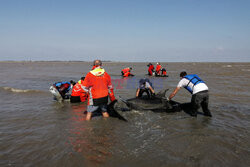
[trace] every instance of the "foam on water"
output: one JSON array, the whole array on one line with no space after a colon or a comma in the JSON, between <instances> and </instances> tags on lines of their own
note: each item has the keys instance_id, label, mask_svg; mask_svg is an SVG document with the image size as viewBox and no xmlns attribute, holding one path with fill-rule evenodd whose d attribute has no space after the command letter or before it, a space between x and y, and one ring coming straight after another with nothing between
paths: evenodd
<instances>
[{"instance_id":1,"label":"foam on water","mask_svg":"<svg viewBox=\"0 0 250 167\"><path fill-rule=\"evenodd\" d=\"M0 89L2 89L10 92L17 93L34 93L32 92L37 93L43 93L44 91L39 90L25 89L20 89L9 87L0 87Z\"/></svg>"}]
</instances>

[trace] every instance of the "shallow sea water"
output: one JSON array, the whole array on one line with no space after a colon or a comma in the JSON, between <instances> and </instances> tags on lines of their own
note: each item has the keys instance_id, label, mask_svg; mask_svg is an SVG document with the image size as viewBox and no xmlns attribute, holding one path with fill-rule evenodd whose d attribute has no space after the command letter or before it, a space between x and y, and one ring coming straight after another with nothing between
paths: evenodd
<instances>
[{"instance_id":1,"label":"shallow sea water","mask_svg":"<svg viewBox=\"0 0 250 167\"><path fill-rule=\"evenodd\" d=\"M54 101L48 90L50 85L57 81L77 80L91 69L90 62L0 62L0 142L0 166L73 166L118 166L123 167L180 166L250 166L250 74L250 63L161 63L168 71L169 78L150 78L157 90L170 89L167 93L168 96L178 83L180 71L185 70L189 73L196 73L207 83L210 93L210 102L209 106L213 116L212 118L205 117L200 113L196 119L183 112L171 113L154 113L150 111L135 111L125 112L119 111L129 122L124 122L114 118L95 117L90 121L86 121L83 113L86 109L86 103L72 104L66 101L62 103ZM146 63L126 63L104 62L104 67L111 76L115 89L115 95L125 98L134 98L138 80L144 77L147 71ZM173 99L182 103L190 101L191 96L184 88ZM132 66L135 77L126 79L121 78L120 73L121 69L128 66Z\"/></svg>"}]
</instances>

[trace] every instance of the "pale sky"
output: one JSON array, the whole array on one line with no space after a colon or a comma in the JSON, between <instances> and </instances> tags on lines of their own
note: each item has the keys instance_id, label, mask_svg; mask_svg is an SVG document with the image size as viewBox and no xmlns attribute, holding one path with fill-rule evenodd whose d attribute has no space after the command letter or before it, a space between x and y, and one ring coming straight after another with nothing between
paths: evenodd
<instances>
[{"instance_id":1,"label":"pale sky","mask_svg":"<svg viewBox=\"0 0 250 167\"><path fill-rule=\"evenodd\" d=\"M117 61L144 62L156 61L165 62L250 62L250 0L88 0L90 1L81 0L0 0L0 61L11 60L15 60L19 61L24 60L42 60L46 61L57 60L91 61L94 59Z\"/></svg>"}]
</instances>

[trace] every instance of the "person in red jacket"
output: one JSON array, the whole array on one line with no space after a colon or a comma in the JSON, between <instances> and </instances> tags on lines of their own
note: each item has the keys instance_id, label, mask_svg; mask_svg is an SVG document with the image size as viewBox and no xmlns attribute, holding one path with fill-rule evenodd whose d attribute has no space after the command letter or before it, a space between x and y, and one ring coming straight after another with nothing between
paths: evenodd
<instances>
[{"instance_id":1,"label":"person in red jacket","mask_svg":"<svg viewBox=\"0 0 250 167\"><path fill-rule=\"evenodd\" d=\"M150 63L146 66L150 67L148 69L148 75L152 76L154 71L154 65Z\"/></svg>"},{"instance_id":2,"label":"person in red jacket","mask_svg":"<svg viewBox=\"0 0 250 167\"><path fill-rule=\"evenodd\" d=\"M160 63L157 63L156 68L156 75L159 76L161 75L161 71L162 65L161 67Z\"/></svg>"},{"instance_id":3,"label":"person in red jacket","mask_svg":"<svg viewBox=\"0 0 250 167\"><path fill-rule=\"evenodd\" d=\"M93 112L99 109L101 109L103 117L109 117L107 110L108 96L112 102L116 99L115 98L113 91L113 87L111 82L111 78L109 74L105 72L106 71L102 68L102 64L101 60L95 60L93 64L96 67L90 71L86 76L85 79L82 84L82 88L89 94L88 98L87 115L86 120L90 120Z\"/></svg>"},{"instance_id":4,"label":"person in red jacket","mask_svg":"<svg viewBox=\"0 0 250 167\"><path fill-rule=\"evenodd\" d=\"M121 72L122 76L124 77L133 76L133 74L131 72L132 68L130 67L126 67L128 68L124 68Z\"/></svg>"},{"instance_id":5,"label":"person in red jacket","mask_svg":"<svg viewBox=\"0 0 250 167\"><path fill-rule=\"evenodd\" d=\"M70 100L71 103L75 103L82 102L86 101L87 97L87 93L82 89L82 84L85 78L86 77L82 77L81 80L80 80L73 86L71 95Z\"/></svg>"},{"instance_id":6,"label":"person in red jacket","mask_svg":"<svg viewBox=\"0 0 250 167\"><path fill-rule=\"evenodd\" d=\"M161 72L162 70L162 74L160 75L164 76L167 76L167 72L165 68L162 68Z\"/></svg>"}]
</instances>

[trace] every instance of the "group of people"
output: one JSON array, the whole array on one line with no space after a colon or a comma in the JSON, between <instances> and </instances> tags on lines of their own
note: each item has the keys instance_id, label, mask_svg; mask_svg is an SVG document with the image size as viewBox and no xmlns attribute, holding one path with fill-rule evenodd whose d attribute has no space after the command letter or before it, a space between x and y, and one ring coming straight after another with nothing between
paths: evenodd
<instances>
[{"instance_id":1,"label":"group of people","mask_svg":"<svg viewBox=\"0 0 250 167\"><path fill-rule=\"evenodd\" d=\"M151 76L157 76L166 77L167 75L167 71L164 67L163 69L161 65L159 62L157 62L156 67L156 69L152 63L150 63L146 66L148 66L148 75ZM121 70L121 75L124 77L135 76L130 72L132 71L132 67L127 67Z\"/></svg>"},{"instance_id":2,"label":"group of people","mask_svg":"<svg viewBox=\"0 0 250 167\"><path fill-rule=\"evenodd\" d=\"M157 61L156 68L153 67L155 66L151 63L150 63L146 66L148 66L148 75L151 76L167 76L167 72L165 68L162 68L161 64L158 62Z\"/></svg>"},{"instance_id":3,"label":"group of people","mask_svg":"<svg viewBox=\"0 0 250 167\"><path fill-rule=\"evenodd\" d=\"M82 79L75 84L73 81L61 83L55 83L54 86L58 88L58 90L63 98L68 91L69 91L71 86L73 86L72 90L71 99L70 97L71 102L82 102L88 99L87 113L86 120L90 120L93 112L97 110L101 110L103 117L109 117L107 109L108 100L112 101L116 100L113 90L113 86L111 82L111 78L109 74L105 70L102 66L101 60L95 60L93 63L93 68L86 76L81 78ZM175 89L166 100L171 100L175 96L179 90L183 87L189 91L192 95L191 101L192 111L191 116L197 117L197 112L201 105L205 116L212 116L208 108L208 103L209 99L208 88L204 81L196 74L191 74L189 75L184 71L180 73L181 79ZM136 97L140 98L144 92L147 94L148 98L153 98L155 95L154 87L150 80L146 78L139 80L139 86L136 92ZM127 67L131 70L133 68ZM123 73L126 74L126 71Z\"/></svg>"},{"instance_id":4,"label":"group of people","mask_svg":"<svg viewBox=\"0 0 250 167\"><path fill-rule=\"evenodd\" d=\"M110 75L106 72L104 68L102 68L102 64L101 60L94 60L92 70L88 73L87 73L86 77L82 77L77 83L71 80L70 82L58 82L54 84L54 87L58 90L62 97L62 98L66 98L66 92L67 94L72 87L72 92L70 97L70 101L73 103L86 101L87 98L88 100L87 113L86 120L90 120L93 112L100 109L102 112L103 117L109 117L109 115L107 111L107 107L108 99L111 101L117 100L116 99L114 95L113 88Z\"/></svg>"},{"instance_id":5,"label":"group of people","mask_svg":"<svg viewBox=\"0 0 250 167\"><path fill-rule=\"evenodd\" d=\"M57 82L52 85L58 90L58 91L63 99L70 99L70 102L73 103L83 102L87 100L88 95L82 88L82 84L85 78L86 77L81 77L81 78L76 84L76 82L72 80L69 83L68 81L62 82ZM69 95L66 93L70 92L71 89L71 94Z\"/></svg>"}]
</instances>

